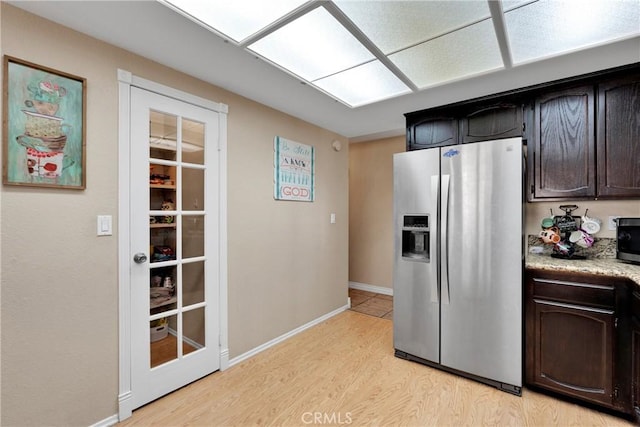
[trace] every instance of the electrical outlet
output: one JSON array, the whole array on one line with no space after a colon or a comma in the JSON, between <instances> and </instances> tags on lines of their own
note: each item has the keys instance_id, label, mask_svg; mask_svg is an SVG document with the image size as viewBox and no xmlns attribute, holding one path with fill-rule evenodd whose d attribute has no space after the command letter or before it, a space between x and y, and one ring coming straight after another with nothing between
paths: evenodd
<instances>
[{"instance_id":1,"label":"electrical outlet","mask_svg":"<svg viewBox=\"0 0 640 427\"><path fill-rule=\"evenodd\" d=\"M619 214L618 216L609 216L608 219L608 229L611 230L616 230L617 227L615 219L620 218Z\"/></svg>"}]
</instances>

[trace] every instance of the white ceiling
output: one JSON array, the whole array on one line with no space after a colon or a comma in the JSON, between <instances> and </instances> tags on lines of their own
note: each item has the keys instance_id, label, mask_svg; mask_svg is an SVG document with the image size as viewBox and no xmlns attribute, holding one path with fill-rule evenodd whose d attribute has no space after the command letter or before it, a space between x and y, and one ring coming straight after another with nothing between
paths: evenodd
<instances>
[{"instance_id":1,"label":"white ceiling","mask_svg":"<svg viewBox=\"0 0 640 427\"><path fill-rule=\"evenodd\" d=\"M157 1L8 1L13 5L109 43L153 60L223 88L358 141L403 134L405 113L562 78L640 61L640 0L625 0L626 8L631 3L639 12L638 17L631 16L632 26L639 26L635 34L627 33L612 40L565 51L555 32L562 24L554 23L553 8L569 0L553 1L537 19L524 19L522 23L507 23L493 1L489 3L503 66L484 70L465 70L464 63L478 63L469 55L487 46L467 46L451 40L444 48L453 52L466 52L459 61L440 70L451 70L452 74L428 85L413 85L414 92L354 108L339 102L288 71L282 70L238 43L229 41ZM517 26L527 25L531 31L517 43L507 35ZM595 24L584 21L584 26L592 35L595 31ZM503 5L506 10L510 4L525 3L521 0L511 0ZM606 4L615 9L617 0L607 0ZM466 2L477 8L479 0ZM609 26L614 30L621 25Z\"/></svg>"}]
</instances>

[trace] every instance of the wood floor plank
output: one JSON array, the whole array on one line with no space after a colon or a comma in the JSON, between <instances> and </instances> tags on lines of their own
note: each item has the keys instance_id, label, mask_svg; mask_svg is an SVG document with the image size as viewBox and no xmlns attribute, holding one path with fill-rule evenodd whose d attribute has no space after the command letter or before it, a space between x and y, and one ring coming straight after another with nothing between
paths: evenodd
<instances>
[{"instance_id":1,"label":"wood floor plank","mask_svg":"<svg viewBox=\"0 0 640 427\"><path fill-rule=\"evenodd\" d=\"M631 426L630 421L559 400L525 389L522 397L514 396L483 384L402 359L394 357L392 322L352 311L346 311L275 346L223 372L218 372L185 387L136 411L122 426L300 426L309 425L406 426Z\"/></svg>"}]
</instances>

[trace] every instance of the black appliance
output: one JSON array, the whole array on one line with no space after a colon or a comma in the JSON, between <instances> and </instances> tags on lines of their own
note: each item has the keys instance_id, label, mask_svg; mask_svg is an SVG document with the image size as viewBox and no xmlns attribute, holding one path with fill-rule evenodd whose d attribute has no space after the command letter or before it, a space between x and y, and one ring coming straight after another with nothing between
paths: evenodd
<instances>
[{"instance_id":1,"label":"black appliance","mask_svg":"<svg viewBox=\"0 0 640 427\"><path fill-rule=\"evenodd\" d=\"M617 258L623 260L640 264L640 218L617 218Z\"/></svg>"}]
</instances>

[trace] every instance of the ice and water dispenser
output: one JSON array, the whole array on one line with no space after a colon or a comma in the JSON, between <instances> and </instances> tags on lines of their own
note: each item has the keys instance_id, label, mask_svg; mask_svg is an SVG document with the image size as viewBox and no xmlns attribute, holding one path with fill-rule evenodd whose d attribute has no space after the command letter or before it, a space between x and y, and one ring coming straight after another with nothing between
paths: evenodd
<instances>
[{"instance_id":1,"label":"ice and water dispenser","mask_svg":"<svg viewBox=\"0 0 640 427\"><path fill-rule=\"evenodd\" d=\"M403 215L402 230L402 258L414 261L429 262L430 257L429 220L429 215L423 214L421 215Z\"/></svg>"}]
</instances>

